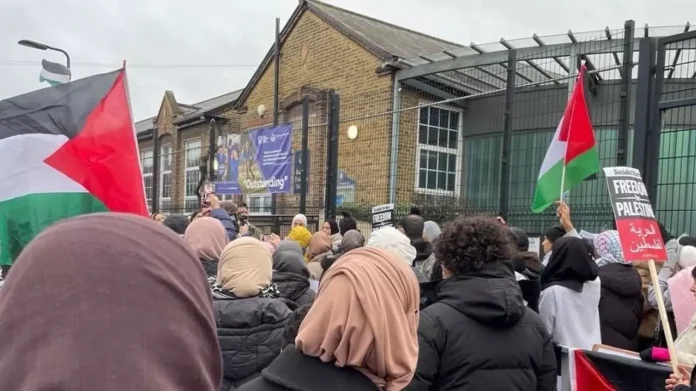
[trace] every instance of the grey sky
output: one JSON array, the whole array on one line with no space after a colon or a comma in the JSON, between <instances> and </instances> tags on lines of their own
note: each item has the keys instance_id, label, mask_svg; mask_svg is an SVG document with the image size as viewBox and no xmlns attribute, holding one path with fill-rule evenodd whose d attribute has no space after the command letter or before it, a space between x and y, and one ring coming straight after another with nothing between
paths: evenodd
<instances>
[{"instance_id":1,"label":"grey sky","mask_svg":"<svg viewBox=\"0 0 696 391\"><path fill-rule=\"evenodd\" d=\"M117 68L123 59L127 59L133 109L137 120L155 115L165 89L172 89L181 103L192 103L244 87L273 41L275 16L284 24L298 3L292 0L200 0L196 2L176 0L0 0L0 100L43 87L38 80L41 59L64 62L62 54L34 50L16 45L19 39L31 39L67 49L72 57L74 79ZM560 0L486 0L324 0L329 3L412 29L462 44L491 42L503 37L508 39L564 33L571 29L575 32L603 29L606 25L619 30L626 19L634 19L638 27L648 23L652 26L685 24L687 15L696 15L696 3L692 0L587 0L580 1Z\"/></svg>"}]
</instances>

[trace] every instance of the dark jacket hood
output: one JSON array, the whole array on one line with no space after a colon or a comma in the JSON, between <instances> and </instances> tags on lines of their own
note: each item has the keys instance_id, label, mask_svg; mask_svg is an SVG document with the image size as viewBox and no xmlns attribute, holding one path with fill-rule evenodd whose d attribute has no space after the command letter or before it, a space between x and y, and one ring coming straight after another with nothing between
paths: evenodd
<instances>
[{"instance_id":1,"label":"dark jacket hood","mask_svg":"<svg viewBox=\"0 0 696 391\"><path fill-rule=\"evenodd\" d=\"M491 328L505 329L513 326L521 320L526 310L521 291L510 266L505 263L499 263L495 265L487 265L482 270L461 275L442 281L437 288L437 301L446 304L467 316Z\"/></svg>"},{"instance_id":2,"label":"dark jacket hood","mask_svg":"<svg viewBox=\"0 0 696 391\"><path fill-rule=\"evenodd\" d=\"M541 273L543 266L538 254L534 252L528 251L522 251L517 253L513 260L513 264L516 271L521 273L526 268L531 270L539 274Z\"/></svg>"},{"instance_id":3,"label":"dark jacket hood","mask_svg":"<svg viewBox=\"0 0 696 391\"><path fill-rule=\"evenodd\" d=\"M433 252L433 248L432 243L421 238L417 239L412 239L411 244L416 250L417 254L414 262L421 262L427 260L431 256Z\"/></svg>"},{"instance_id":4,"label":"dark jacket hood","mask_svg":"<svg viewBox=\"0 0 696 391\"><path fill-rule=\"evenodd\" d=\"M272 258L273 260L273 268L275 271L287 273L293 273L304 277L305 279L309 277L309 273L304 260L302 249L297 242L289 240L282 240L277 246Z\"/></svg>"},{"instance_id":5,"label":"dark jacket hood","mask_svg":"<svg viewBox=\"0 0 696 391\"><path fill-rule=\"evenodd\" d=\"M622 297L633 297L641 294L641 280L640 275L636 269L631 265L616 263L603 266L599 268L599 275L602 287Z\"/></svg>"},{"instance_id":6,"label":"dark jacket hood","mask_svg":"<svg viewBox=\"0 0 696 391\"><path fill-rule=\"evenodd\" d=\"M274 269L272 277L272 283L275 283L280 293L280 297L285 298L292 301L296 301L310 290L310 284L308 278L292 272L281 272Z\"/></svg>"}]
</instances>

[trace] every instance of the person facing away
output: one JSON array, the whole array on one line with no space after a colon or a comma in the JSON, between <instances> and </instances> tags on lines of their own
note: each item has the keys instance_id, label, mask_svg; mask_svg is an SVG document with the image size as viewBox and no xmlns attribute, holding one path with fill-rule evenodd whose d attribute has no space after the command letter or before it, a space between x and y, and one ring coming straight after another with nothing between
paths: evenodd
<instances>
[{"instance_id":1,"label":"person facing away","mask_svg":"<svg viewBox=\"0 0 696 391\"><path fill-rule=\"evenodd\" d=\"M306 252L307 267L309 271L311 279L319 281L321 278L323 270L321 263L326 257L333 256L331 237L323 232L320 231L313 235L308 245Z\"/></svg>"},{"instance_id":2,"label":"person facing away","mask_svg":"<svg viewBox=\"0 0 696 391\"><path fill-rule=\"evenodd\" d=\"M183 236L190 223L189 219L184 216L179 216L173 215L165 218L165 220L161 223L176 233Z\"/></svg>"},{"instance_id":3,"label":"person facing away","mask_svg":"<svg viewBox=\"0 0 696 391\"><path fill-rule=\"evenodd\" d=\"M386 227L373 231L366 246L383 249L392 252L409 265L418 279L419 283L425 282L428 280L413 266L413 262L417 255L417 251L411 244L411 242L407 236L399 230L392 227Z\"/></svg>"},{"instance_id":4,"label":"person facing away","mask_svg":"<svg viewBox=\"0 0 696 391\"><path fill-rule=\"evenodd\" d=\"M305 263L301 248L295 241L280 241L272 255L273 265L272 283L278 287L280 297L287 299L293 302L298 306L309 304L314 300L315 294L310 288L310 284L309 280L310 274Z\"/></svg>"},{"instance_id":5,"label":"person facing away","mask_svg":"<svg viewBox=\"0 0 696 391\"><path fill-rule=\"evenodd\" d=\"M218 220L211 217L200 217L190 223L185 232L184 237L186 241L196 253L208 277L216 277L218 268L218 260L223 249L228 242L228 238L227 233L223 225Z\"/></svg>"},{"instance_id":6,"label":"person facing away","mask_svg":"<svg viewBox=\"0 0 696 391\"><path fill-rule=\"evenodd\" d=\"M521 289L524 301L529 308L538 313L538 305L541 289L540 274L543 267L538 255L534 252L528 251L529 245L529 239L525 232L519 228L515 227L509 227L508 230L510 238L514 245L515 249L512 261L516 279Z\"/></svg>"},{"instance_id":7,"label":"person facing away","mask_svg":"<svg viewBox=\"0 0 696 391\"><path fill-rule=\"evenodd\" d=\"M300 326L294 346L288 345L274 362L263 371L260 377L242 387L239 391L358 391L395 391L404 389L412 378L418 358L418 346L417 335L419 295L418 283L408 265L393 254L380 249L370 248L359 248L346 254L324 274L316 299Z\"/></svg>"},{"instance_id":8,"label":"person facing away","mask_svg":"<svg viewBox=\"0 0 696 391\"><path fill-rule=\"evenodd\" d=\"M223 379L220 391L236 390L239 386L253 379L278 356L283 345L283 330L285 322L292 312L283 299L279 299L277 287L272 282L272 268L273 264L270 253L260 241L254 238L244 237L229 243L221 254L218 269L217 281L213 289L213 311L215 316L223 361Z\"/></svg>"},{"instance_id":9,"label":"person facing away","mask_svg":"<svg viewBox=\"0 0 696 391\"><path fill-rule=\"evenodd\" d=\"M333 263L339 259L343 255L355 249L359 248L364 247L365 243L365 239L359 231L355 230L351 230L346 232L342 239L341 243L339 247L339 251L337 254L334 247L334 254L326 257L320 261L323 272L329 269Z\"/></svg>"},{"instance_id":10,"label":"person facing away","mask_svg":"<svg viewBox=\"0 0 696 391\"><path fill-rule=\"evenodd\" d=\"M433 274L440 277L435 278L435 280L441 279L441 268L434 255L431 255L426 261L422 262L418 268L418 271L423 274L428 281L433 280ZM436 239L441 235L441 229L439 225L433 221L425 221L424 225L423 236L424 239L434 245Z\"/></svg>"},{"instance_id":11,"label":"person facing away","mask_svg":"<svg viewBox=\"0 0 696 391\"><path fill-rule=\"evenodd\" d=\"M424 219L418 215L412 214L403 218L398 225L398 229L409 238L411 245L415 248L417 253L415 258L412 262L412 266L420 269L420 265L430 258L433 252L433 247L431 242L424 239Z\"/></svg>"},{"instance_id":12,"label":"person facing away","mask_svg":"<svg viewBox=\"0 0 696 391\"><path fill-rule=\"evenodd\" d=\"M643 299L640 274L631 264L625 261L619 237L618 231L608 230L597 235L593 240L594 247L597 254L598 275L601 282L601 295L599 305L599 311L602 343L608 345L627 350L638 351L638 332L643 312Z\"/></svg>"},{"instance_id":13,"label":"person facing away","mask_svg":"<svg viewBox=\"0 0 696 391\"><path fill-rule=\"evenodd\" d=\"M341 212L342 217L340 221L338 222L339 226L340 234L343 235L347 232L351 230L357 230L357 221L347 212Z\"/></svg>"},{"instance_id":14,"label":"person facing away","mask_svg":"<svg viewBox=\"0 0 696 391\"><path fill-rule=\"evenodd\" d=\"M591 255L588 246L583 239L575 237L562 237L554 242L551 257L541 276L541 294L539 306L539 313L545 325L555 344L582 349L591 349L593 345L602 343L599 313L599 305L601 294L601 282L598 276L598 268Z\"/></svg>"},{"instance_id":15,"label":"person facing away","mask_svg":"<svg viewBox=\"0 0 696 391\"><path fill-rule=\"evenodd\" d=\"M406 390L416 391L435 390L440 391L451 390L522 391L555 390L557 381L555 357L550 337L538 314L525 306L520 289L515 279L510 261L512 246L506 227L493 218L479 216L473 217L461 216L445 226L435 246L435 253L442 266L444 279L434 286L436 300L421 310L418 332L419 342L419 359L415 377Z\"/></svg>"},{"instance_id":16,"label":"person facing away","mask_svg":"<svg viewBox=\"0 0 696 391\"><path fill-rule=\"evenodd\" d=\"M209 288L197 258L183 239L162 225L143 217L111 213L99 213L64 220L48 228L31 242L20 255L5 283L0 300L0 389L18 391L52 390L61 391L115 391L132 390L217 391L221 380L221 363Z\"/></svg>"}]
</instances>

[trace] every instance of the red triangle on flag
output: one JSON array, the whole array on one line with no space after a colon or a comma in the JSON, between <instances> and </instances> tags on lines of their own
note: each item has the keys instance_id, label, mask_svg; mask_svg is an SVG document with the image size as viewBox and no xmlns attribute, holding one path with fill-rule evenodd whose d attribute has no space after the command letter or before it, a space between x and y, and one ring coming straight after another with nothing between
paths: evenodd
<instances>
[{"instance_id":1,"label":"red triangle on flag","mask_svg":"<svg viewBox=\"0 0 696 391\"><path fill-rule=\"evenodd\" d=\"M587 358L581 350L575 350L574 355L575 367L576 391L617 391L610 383Z\"/></svg>"},{"instance_id":2,"label":"red triangle on flag","mask_svg":"<svg viewBox=\"0 0 696 391\"><path fill-rule=\"evenodd\" d=\"M75 137L69 140L43 162L61 172L82 186L105 205L110 211L132 213L147 216L148 212L144 192L137 145L126 87L125 71L121 70L109 92L103 97L95 97L99 102L88 116L83 127Z\"/></svg>"}]
</instances>

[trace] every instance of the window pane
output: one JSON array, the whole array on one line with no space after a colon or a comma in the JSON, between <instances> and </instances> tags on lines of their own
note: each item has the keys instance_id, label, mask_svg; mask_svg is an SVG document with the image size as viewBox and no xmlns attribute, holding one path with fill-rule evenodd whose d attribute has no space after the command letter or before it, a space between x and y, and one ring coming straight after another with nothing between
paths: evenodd
<instances>
[{"instance_id":1,"label":"window pane","mask_svg":"<svg viewBox=\"0 0 696 391\"><path fill-rule=\"evenodd\" d=\"M457 149L457 140L458 132L454 131L449 131L449 143L448 147L452 149Z\"/></svg>"},{"instance_id":2,"label":"window pane","mask_svg":"<svg viewBox=\"0 0 696 391\"><path fill-rule=\"evenodd\" d=\"M190 170L186 171L185 182L185 197L197 197L196 188L200 179L200 170Z\"/></svg>"},{"instance_id":3,"label":"window pane","mask_svg":"<svg viewBox=\"0 0 696 391\"><path fill-rule=\"evenodd\" d=\"M418 187L421 188L426 188L426 182L427 174L427 170L425 170L421 169L420 171L419 169L419 182Z\"/></svg>"},{"instance_id":4,"label":"window pane","mask_svg":"<svg viewBox=\"0 0 696 391\"><path fill-rule=\"evenodd\" d=\"M455 174L453 173L449 174L448 173L447 186L447 190L450 191L454 191L455 185Z\"/></svg>"},{"instance_id":5,"label":"window pane","mask_svg":"<svg viewBox=\"0 0 696 391\"><path fill-rule=\"evenodd\" d=\"M436 177L435 172L431 171L428 171L427 179L425 188L430 189L436 189Z\"/></svg>"},{"instance_id":6,"label":"window pane","mask_svg":"<svg viewBox=\"0 0 696 391\"><path fill-rule=\"evenodd\" d=\"M428 111L429 111L427 107L424 107L420 109L419 122L421 124L427 124L428 122Z\"/></svg>"},{"instance_id":7,"label":"window pane","mask_svg":"<svg viewBox=\"0 0 696 391\"><path fill-rule=\"evenodd\" d=\"M449 122L449 128L451 129L458 130L459 124L459 113L457 112L452 112L450 113Z\"/></svg>"},{"instance_id":8,"label":"window pane","mask_svg":"<svg viewBox=\"0 0 696 391\"><path fill-rule=\"evenodd\" d=\"M427 137L428 127L424 125L420 125L419 128L419 137L418 142L422 144L426 144L427 142Z\"/></svg>"},{"instance_id":9,"label":"window pane","mask_svg":"<svg viewBox=\"0 0 696 391\"><path fill-rule=\"evenodd\" d=\"M429 124L432 126L438 126L439 124L439 120L440 110L436 108L430 108Z\"/></svg>"},{"instance_id":10,"label":"window pane","mask_svg":"<svg viewBox=\"0 0 696 391\"><path fill-rule=\"evenodd\" d=\"M446 180L447 174L444 172L442 172L438 171L437 176L437 189L440 190L445 190L446 188Z\"/></svg>"},{"instance_id":11,"label":"window pane","mask_svg":"<svg viewBox=\"0 0 696 391\"><path fill-rule=\"evenodd\" d=\"M438 146L446 148L448 147L448 133L450 132L444 129L440 129L439 131Z\"/></svg>"},{"instance_id":12,"label":"window pane","mask_svg":"<svg viewBox=\"0 0 696 391\"><path fill-rule=\"evenodd\" d=\"M438 129L436 128L429 128L428 139L427 143L428 145L437 146L438 144Z\"/></svg>"},{"instance_id":13,"label":"window pane","mask_svg":"<svg viewBox=\"0 0 696 391\"><path fill-rule=\"evenodd\" d=\"M437 168L437 153L435 152L429 151L428 158L428 163L427 168L430 170L436 170Z\"/></svg>"},{"instance_id":14,"label":"window pane","mask_svg":"<svg viewBox=\"0 0 696 391\"><path fill-rule=\"evenodd\" d=\"M437 153L438 157L438 164L437 169L440 171L444 171L446 172L448 168L447 166L448 162L448 158L449 154L443 153L439 152L441 153Z\"/></svg>"},{"instance_id":15,"label":"window pane","mask_svg":"<svg viewBox=\"0 0 696 391\"><path fill-rule=\"evenodd\" d=\"M186 168L194 168L199 166L200 157L201 151L201 141L190 141L185 143L185 150Z\"/></svg>"},{"instance_id":16,"label":"window pane","mask_svg":"<svg viewBox=\"0 0 696 391\"><path fill-rule=\"evenodd\" d=\"M449 127L448 126L449 120L449 115L450 111L448 110L440 109L440 113L439 126L445 128Z\"/></svg>"},{"instance_id":17,"label":"window pane","mask_svg":"<svg viewBox=\"0 0 696 391\"><path fill-rule=\"evenodd\" d=\"M450 172L455 172L457 171L456 162L456 155L454 154L448 154L448 159L449 161L447 170Z\"/></svg>"},{"instance_id":18,"label":"window pane","mask_svg":"<svg viewBox=\"0 0 696 391\"><path fill-rule=\"evenodd\" d=\"M427 164L429 156L429 151L427 150L421 150L419 160L420 160L419 167L422 168L427 168Z\"/></svg>"}]
</instances>

